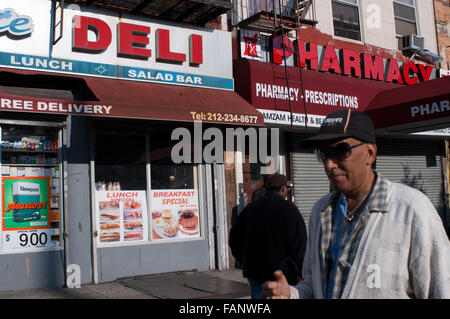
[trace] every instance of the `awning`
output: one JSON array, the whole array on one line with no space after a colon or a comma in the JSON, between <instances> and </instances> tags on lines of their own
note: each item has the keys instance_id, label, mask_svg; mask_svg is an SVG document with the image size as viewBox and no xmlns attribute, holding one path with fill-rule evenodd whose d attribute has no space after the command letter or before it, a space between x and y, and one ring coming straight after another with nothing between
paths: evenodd
<instances>
[{"instance_id":1,"label":"awning","mask_svg":"<svg viewBox=\"0 0 450 319\"><path fill-rule=\"evenodd\" d=\"M445 78L436 79L421 83L383 91L378 93L368 106L365 112L372 118L375 128L380 131L393 132L415 132L436 129L450 126L450 77L443 77Z\"/></svg>"},{"instance_id":2,"label":"awning","mask_svg":"<svg viewBox=\"0 0 450 319\"><path fill-rule=\"evenodd\" d=\"M263 114L266 122L278 125L291 125L297 128L318 128L325 117L333 111L341 109L350 109L364 111L374 97L383 90L399 87L401 85L386 82L363 79L303 69L290 66L286 67L264 62L242 59L233 60L236 91Z\"/></svg>"},{"instance_id":3,"label":"awning","mask_svg":"<svg viewBox=\"0 0 450 319\"><path fill-rule=\"evenodd\" d=\"M191 122L197 120L209 123L260 126L265 125L261 114L251 105L233 91L220 90L129 81L112 79L88 77L76 77L84 80L89 88L97 99L86 101L74 101L64 99L28 96L8 93L0 91L0 111L14 111L59 114L73 114L95 116L173 121L186 121ZM29 71L13 70L14 73L30 75L38 73ZM1 69L0 71L12 71L8 69Z\"/></svg>"}]
</instances>

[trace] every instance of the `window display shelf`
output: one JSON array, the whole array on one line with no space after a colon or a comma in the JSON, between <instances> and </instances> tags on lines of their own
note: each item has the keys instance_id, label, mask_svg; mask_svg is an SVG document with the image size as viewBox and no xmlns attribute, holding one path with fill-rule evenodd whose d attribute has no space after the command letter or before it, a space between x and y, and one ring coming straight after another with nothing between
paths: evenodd
<instances>
[{"instance_id":1,"label":"window display shelf","mask_svg":"<svg viewBox=\"0 0 450 319\"><path fill-rule=\"evenodd\" d=\"M56 150L37 150L13 149L2 149L1 151L5 153L35 153L40 154L38 153L49 154L58 154L58 151Z\"/></svg>"},{"instance_id":2,"label":"window display shelf","mask_svg":"<svg viewBox=\"0 0 450 319\"><path fill-rule=\"evenodd\" d=\"M5 125L1 125L0 147L1 153L1 168L2 180L8 192L8 196L4 195L2 199L12 203L21 201L23 193L20 185L26 185L22 187L37 187L32 188L34 198L41 203L49 204L39 208L39 223L50 227L43 229L36 228L33 224L16 223L12 221L7 225L16 236L20 236L20 232L26 227L28 242L32 233L46 238L45 249L63 248L63 240L61 227L63 223L61 212L61 183L62 179L60 167L61 163L61 146L62 130L53 127ZM18 244L13 248L19 250L24 247ZM15 216L12 211L9 216ZM16 184L20 186L14 188Z\"/></svg>"},{"instance_id":3,"label":"window display shelf","mask_svg":"<svg viewBox=\"0 0 450 319\"><path fill-rule=\"evenodd\" d=\"M3 164L3 163L0 165L7 166L13 166L30 167L56 167L60 165L58 164L17 164L13 163Z\"/></svg>"}]
</instances>

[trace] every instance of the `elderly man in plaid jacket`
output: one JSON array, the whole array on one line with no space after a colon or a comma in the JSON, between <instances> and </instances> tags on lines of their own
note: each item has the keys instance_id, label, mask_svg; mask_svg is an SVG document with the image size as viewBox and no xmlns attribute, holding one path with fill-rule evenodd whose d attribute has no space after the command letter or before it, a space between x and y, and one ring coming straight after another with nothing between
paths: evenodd
<instances>
[{"instance_id":1,"label":"elderly man in plaid jacket","mask_svg":"<svg viewBox=\"0 0 450 319\"><path fill-rule=\"evenodd\" d=\"M372 169L372 164L375 160L377 151L373 126L369 117L362 112L347 110L341 110L329 114L322 124L318 135L304 141L301 147L314 147L334 190L318 201L313 208L309 225L309 238L303 266L303 276L305 280L294 286L289 286L281 272L276 271L274 275L277 280L264 283L261 296L269 298L450 298L450 244L441 220L430 200L422 193L405 185L391 182Z\"/></svg>"}]
</instances>

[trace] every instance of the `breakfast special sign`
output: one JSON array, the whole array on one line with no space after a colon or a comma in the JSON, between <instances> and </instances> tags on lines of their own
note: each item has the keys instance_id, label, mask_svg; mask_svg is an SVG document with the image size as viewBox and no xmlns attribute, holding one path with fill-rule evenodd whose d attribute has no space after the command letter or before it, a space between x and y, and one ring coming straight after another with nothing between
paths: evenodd
<instances>
[{"instance_id":1,"label":"breakfast special sign","mask_svg":"<svg viewBox=\"0 0 450 319\"><path fill-rule=\"evenodd\" d=\"M151 191L151 202L152 230L153 240L160 240L165 239L170 240L177 239L196 238L200 237L200 222L199 215L198 194L197 190L189 189L171 189L169 190L157 190Z\"/></svg>"}]
</instances>

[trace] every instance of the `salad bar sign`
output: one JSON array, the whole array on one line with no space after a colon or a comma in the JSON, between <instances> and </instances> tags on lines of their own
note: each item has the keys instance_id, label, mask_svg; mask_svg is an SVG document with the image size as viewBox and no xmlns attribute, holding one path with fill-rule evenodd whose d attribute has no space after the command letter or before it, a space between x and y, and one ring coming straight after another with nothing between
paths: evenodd
<instances>
[{"instance_id":1,"label":"salad bar sign","mask_svg":"<svg viewBox=\"0 0 450 319\"><path fill-rule=\"evenodd\" d=\"M146 197L146 191L96 191L96 200L98 240L98 244L111 243L124 243L132 241L143 241L148 240L148 235Z\"/></svg>"}]
</instances>

